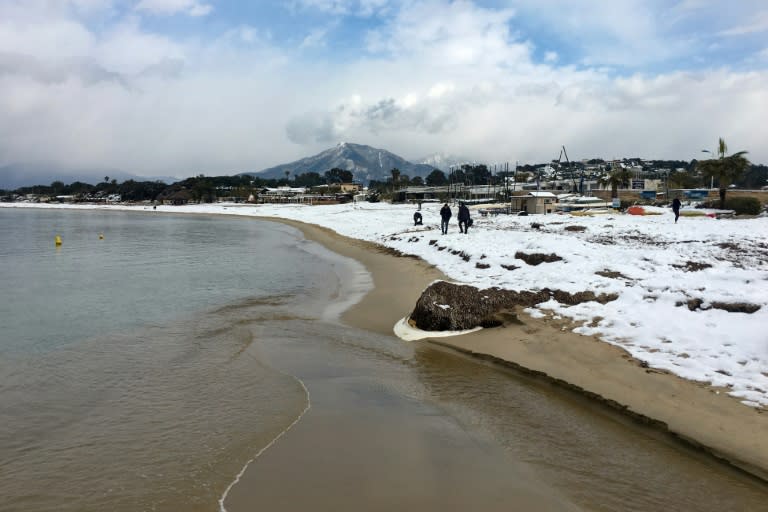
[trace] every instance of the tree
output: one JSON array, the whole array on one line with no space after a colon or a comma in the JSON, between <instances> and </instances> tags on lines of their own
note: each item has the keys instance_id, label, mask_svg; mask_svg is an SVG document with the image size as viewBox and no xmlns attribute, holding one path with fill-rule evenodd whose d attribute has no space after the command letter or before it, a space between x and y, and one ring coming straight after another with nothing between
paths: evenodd
<instances>
[{"instance_id":1,"label":"tree","mask_svg":"<svg viewBox=\"0 0 768 512\"><path fill-rule=\"evenodd\" d=\"M741 151L729 156L726 156L728 149L726 144L723 138L719 138L717 154L718 158L706 160L699 162L697 167L705 177L715 178L718 182L720 202L720 208L724 210L725 206L726 194L728 186L745 173L750 164L745 155L747 151Z\"/></svg>"},{"instance_id":2,"label":"tree","mask_svg":"<svg viewBox=\"0 0 768 512\"><path fill-rule=\"evenodd\" d=\"M768 184L768 166L762 165L751 165L749 169L745 173L745 174L735 183L741 187L751 189L759 189Z\"/></svg>"},{"instance_id":3,"label":"tree","mask_svg":"<svg viewBox=\"0 0 768 512\"><path fill-rule=\"evenodd\" d=\"M618 167L612 171L607 175L605 175L598 180L599 183L604 186L611 185L611 198L618 198L618 190L619 186L624 186L629 180L631 176L630 172L622 167Z\"/></svg>"},{"instance_id":4,"label":"tree","mask_svg":"<svg viewBox=\"0 0 768 512\"><path fill-rule=\"evenodd\" d=\"M443 186L447 184L447 179L443 171L435 169L426 177L426 184L429 186Z\"/></svg>"},{"instance_id":5,"label":"tree","mask_svg":"<svg viewBox=\"0 0 768 512\"><path fill-rule=\"evenodd\" d=\"M398 180L401 173L399 169L395 168L394 167L391 171L392 180L393 186L393 190L395 190L396 189Z\"/></svg>"},{"instance_id":6,"label":"tree","mask_svg":"<svg viewBox=\"0 0 768 512\"><path fill-rule=\"evenodd\" d=\"M61 181L55 181L50 184L51 192L53 195L57 195L61 194L64 189L66 185Z\"/></svg>"},{"instance_id":7,"label":"tree","mask_svg":"<svg viewBox=\"0 0 768 512\"><path fill-rule=\"evenodd\" d=\"M422 177L420 176L415 176L411 181L411 185L416 186L423 186L424 182Z\"/></svg>"},{"instance_id":8,"label":"tree","mask_svg":"<svg viewBox=\"0 0 768 512\"><path fill-rule=\"evenodd\" d=\"M316 172L307 172L299 175L295 175L294 180L295 185L301 187L310 187L317 186L323 184L323 178Z\"/></svg>"},{"instance_id":9,"label":"tree","mask_svg":"<svg viewBox=\"0 0 768 512\"><path fill-rule=\"evenodd\" d=\"M338 168L334 168L324 173L327 184L340 183L349 183L353 181L353 174L351 171Z\"/></svg>"},{"instance_id":10,"label":"tree","mask_svg":"<svg viewBox=\"0 0 768 512\"><path fill-rule=\"evenodd\" d=\"M683 189L696 188L701 186L701 180L692 173L685 171L670 171L667 177L667 183L670 188L681 188Z\"/></svg>"}]
</instances>

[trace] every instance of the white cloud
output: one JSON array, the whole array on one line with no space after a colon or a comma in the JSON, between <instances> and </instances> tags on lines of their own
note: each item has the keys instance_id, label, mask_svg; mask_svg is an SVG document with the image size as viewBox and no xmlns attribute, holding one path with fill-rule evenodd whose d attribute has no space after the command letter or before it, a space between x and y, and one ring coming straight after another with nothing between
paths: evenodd
<instances>
[{"instance_id":1,"label":"white cloud","mask_svg":"<svg viewBox=\"0 0 768 512\"><path fill-rule=\"evenodd\" d=\"M737 26L732 27L726 30L721 31L719 34L725 36L738 36L762 32L768 31L768 11L763 11L753 16L749 21Z\"/></svg>"},{"instance_id":2,"label":"white cloud","mask_svg":"<svg viewBox=\"0 0 768 512\"><path fill-rule=\"evenodd\" d=\"M156 15L170 15L182 13L192 16L206 16L214 9L210 4L202 3L196 0L142 0L134 7L138 11L144 11Z\"/></svg>"},{"instance_id":3,"label":"white cloud","mask_svg":"<svg viewBox=\"0 0 768 512\"><path fill-rule=\"evenodd\" d=\"M299 47L302 49L324 47L326 46L326 38L328 34L332 27L319 27L312 30L305 37Z\"/></svg>"},{"instance_id":4,"label":"white cloud","mask_svg":"<svg viewBox=\"0 0 768 512\"><path fill-rule=\"evenodd\" d=\"M390 4L397 3L390 0L295 0L290 4L296 9L315 10L337 15L353 15L357 16L368 17L387 10Z\"/></svg>"},{"instance_id":5,"label":"white cloud","mask_svg":"<svg viewBox=\"0 0 768 512\"><path fill-rule=\"evenodd\" d=\"M642 73L620 78L608 67L582 68L560 65L562 58L545 58L543 65L534 61L531 43L517 37L515 12L482 8L468 1L409 1L371 35L369 43L374 54L359 53L340 62L279 48L264 28L245 24L225 27L216 39L176 38L147 30L135 13L95 30L67 9L0 9L0 165L44 157L70 166L119 168L139 174L184 176L256 170L309 155L342 140L374 145L411 158L441 151L465 155L480 161L546 161L555 156L564 143L572 158L634 156L689 159L722 136L735 148L749 150L752 161L768 163L768 153L758 129L768 98L768 71L735 71L724 68L694 72ZM320 27L313 42L323 41Z\"/></svg>"}]
</instances>

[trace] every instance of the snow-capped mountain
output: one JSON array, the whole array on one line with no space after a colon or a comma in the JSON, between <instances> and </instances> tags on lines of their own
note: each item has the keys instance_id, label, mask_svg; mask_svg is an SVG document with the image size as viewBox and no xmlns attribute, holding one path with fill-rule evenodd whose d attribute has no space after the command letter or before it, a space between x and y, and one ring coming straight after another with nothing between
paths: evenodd
<instances>
[{"instance_id":1,"label":"snow-capped mountain","mask_svg":"<svg viewBox=\"0 0 768 512\"><path fill-rule=\"evenodd\" d=\"M391 170L395 168L399 169L402 175L407 175L412 178L416 176L425 177L434 170L433 166L412 163L388 151L364 145L343 142L334 147L313 156L308 157L289 163L280 165L254 173L242 173L267 178L280 178L285 176L285 171L289 171L292 176L310 172L315 172L321 175L334 168L352 171L355 180L366 183L372 180L384 181L391 176Z\"/></svg>"}]
</instances>

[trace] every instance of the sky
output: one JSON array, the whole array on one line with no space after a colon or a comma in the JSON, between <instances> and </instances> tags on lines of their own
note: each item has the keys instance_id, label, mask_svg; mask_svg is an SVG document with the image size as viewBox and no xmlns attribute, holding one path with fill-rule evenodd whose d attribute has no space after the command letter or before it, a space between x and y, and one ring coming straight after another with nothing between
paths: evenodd
<instances>
[{"instance_id":1,"label":"sky","mask_svg":"<svg viewBox=\"0 0 768 512\"><path fill-rule=\"evenodd\" d=\"M534 163L557 159L564 144L571 159L636 157L690 160L706 158L723 136L732 152L745 150L753 163L768 163L764 124L768 108L768 4L762 0L500 0L287 0L265 1L205 0L0 0L0 166L41 161L77 169L118 169L141 176L223 175L263 169L318 153L341 142L367 144L415 160L438 153L489 163L507 162Z\"/></svg>"}]
</instances>

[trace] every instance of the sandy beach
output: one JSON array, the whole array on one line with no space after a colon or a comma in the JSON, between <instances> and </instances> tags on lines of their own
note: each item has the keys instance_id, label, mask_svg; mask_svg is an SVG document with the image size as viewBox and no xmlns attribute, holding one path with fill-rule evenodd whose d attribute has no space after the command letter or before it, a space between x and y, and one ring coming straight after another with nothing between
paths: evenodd
<instances>
[{"instance_id":1,"label":"sandy beach","mask_svg":"<svg viewBox=\"0 0 768 512\"><path fill-rule=\"evenodd\" d=\"M427 340L476 357L484 358L577 391L644 423L650 424L763 480L768 480L768 415L762 410L745 406L736 399L706 384L690 381L660 370L647 368L620 348L603 342L594 337L575 334L561 321L533 318L520 312L521 325L489 329L460 336ZM307 238L320 243L335 252L359 261L371 272L375 286L362 300L343 315L343 321L354 326L390 334L395 323L409 314L422 290L433 281L444 277L437 269L417 258L403 257L382 246L341 236L328 229L294 221L278 220L299 228Z\"/></svg>"}]
</instances>

